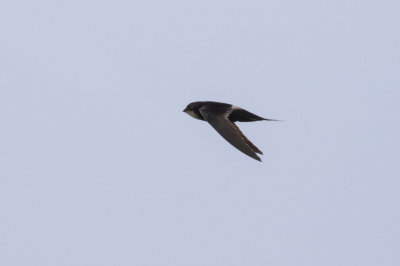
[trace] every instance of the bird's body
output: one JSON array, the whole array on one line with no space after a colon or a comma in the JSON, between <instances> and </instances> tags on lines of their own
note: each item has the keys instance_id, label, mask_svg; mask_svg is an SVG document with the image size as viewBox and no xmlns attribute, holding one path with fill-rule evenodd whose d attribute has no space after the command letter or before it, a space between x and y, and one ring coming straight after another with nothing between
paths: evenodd
<instances>
[{"instance_id":1,"label":"bird's body","mask_svg":"<svg viewBox=\"0 0 400 266\"><path fill-rule=\"evenodd\" d=\"M261 162L261 160L256 153L263 154L254 144L249 141L236 125L234 122L249 122L266 120L269 121L278 121L271 119L267 119L256 115L241 108L230 104L208 101L191 102L184 110L184 112L197 119L206 121L223 137L232 145L247 155Z\"/></svg>"}]
</instances>

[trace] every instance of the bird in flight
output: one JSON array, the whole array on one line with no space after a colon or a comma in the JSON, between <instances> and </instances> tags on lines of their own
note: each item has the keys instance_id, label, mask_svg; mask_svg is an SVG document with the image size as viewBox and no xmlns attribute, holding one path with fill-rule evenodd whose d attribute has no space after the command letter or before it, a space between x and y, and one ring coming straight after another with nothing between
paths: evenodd
<instances>
[{"instance_id":1,"label":"bird in flight","mask_svg":"<svg viewBox=\"0 0 400 266\"><path fill-rule=\"evenodd\" d=\"M267 121L278 121L280 120L268 119L258 116L239 107L230 104L210 101L197 101L189 104L183 111L184 112L196 119L206 121L227 141L236 148L247 155L256 160L261 161L257 154L263 154L239 129L234 122L249 122L266 120Z\"/></svg>"}]
</instances>

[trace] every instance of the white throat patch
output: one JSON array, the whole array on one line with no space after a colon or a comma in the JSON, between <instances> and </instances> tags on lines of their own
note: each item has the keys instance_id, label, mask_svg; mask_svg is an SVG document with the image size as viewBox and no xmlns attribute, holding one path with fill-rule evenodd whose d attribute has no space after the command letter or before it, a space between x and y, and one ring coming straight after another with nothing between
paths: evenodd
<instances>
[{"instance_id":1,"label":"white throat patch","mask_svg":"<svg viewBox=\"0 0 400 266\"><path fill-rule=\"evenodd\" d=\"M200 119L197 114L193 111L191 110L186 111L187 114L196 119Z\"/></svg>"}]
</instances>

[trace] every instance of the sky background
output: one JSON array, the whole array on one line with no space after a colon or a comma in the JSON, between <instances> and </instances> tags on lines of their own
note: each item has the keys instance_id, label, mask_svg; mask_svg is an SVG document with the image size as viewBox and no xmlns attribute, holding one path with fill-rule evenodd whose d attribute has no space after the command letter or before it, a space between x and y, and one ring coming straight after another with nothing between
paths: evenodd
<instances>
[{"instance_id":1,"label":"sky background","mask_svg":"<svg viewBox=\"0 0 400 266\"><path fill-rule=\"evenodd\" d=\"M400 95L400 1L317 0L289 1L86 1L7 1L0 2L0 265L8 266L135 265L139 266L238 265L317 266L395 266L400 265L400 151L399 101ZM246 156L228 144L206 123L192 118L181 112L188 103L199 100L211 100L232 103L264 117L284 120L284 122L237 123L243 132L264 152L262 164Z\"/></svg>"}]
</instances>

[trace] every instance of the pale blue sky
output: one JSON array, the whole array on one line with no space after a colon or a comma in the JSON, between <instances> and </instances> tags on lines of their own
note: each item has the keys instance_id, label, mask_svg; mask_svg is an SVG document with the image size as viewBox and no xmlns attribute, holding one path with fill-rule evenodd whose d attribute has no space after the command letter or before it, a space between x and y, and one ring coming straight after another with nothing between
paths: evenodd
<instances>
[{"instance_id":1,"label":"pale blue sky","mask_svg":"<svg viewBox=\"0 0 400 266\"><path fill-rule=\"evenodd\" d=\"M400 1L363 1L347 0L325 1L68 1L6 1L0 4L0 265L9 266L23 265L51 266L60 265L214 266L265 265L288 266L400 266L400 168L399 164L400 32ZM197 100L211 100L232 103L262 116L285 120L281 123L263 122L237 124L264 153L261 164L240 153L223 140L207 123L192 118L181 112L187 104Z\"/></svg>"}]
</instances>

